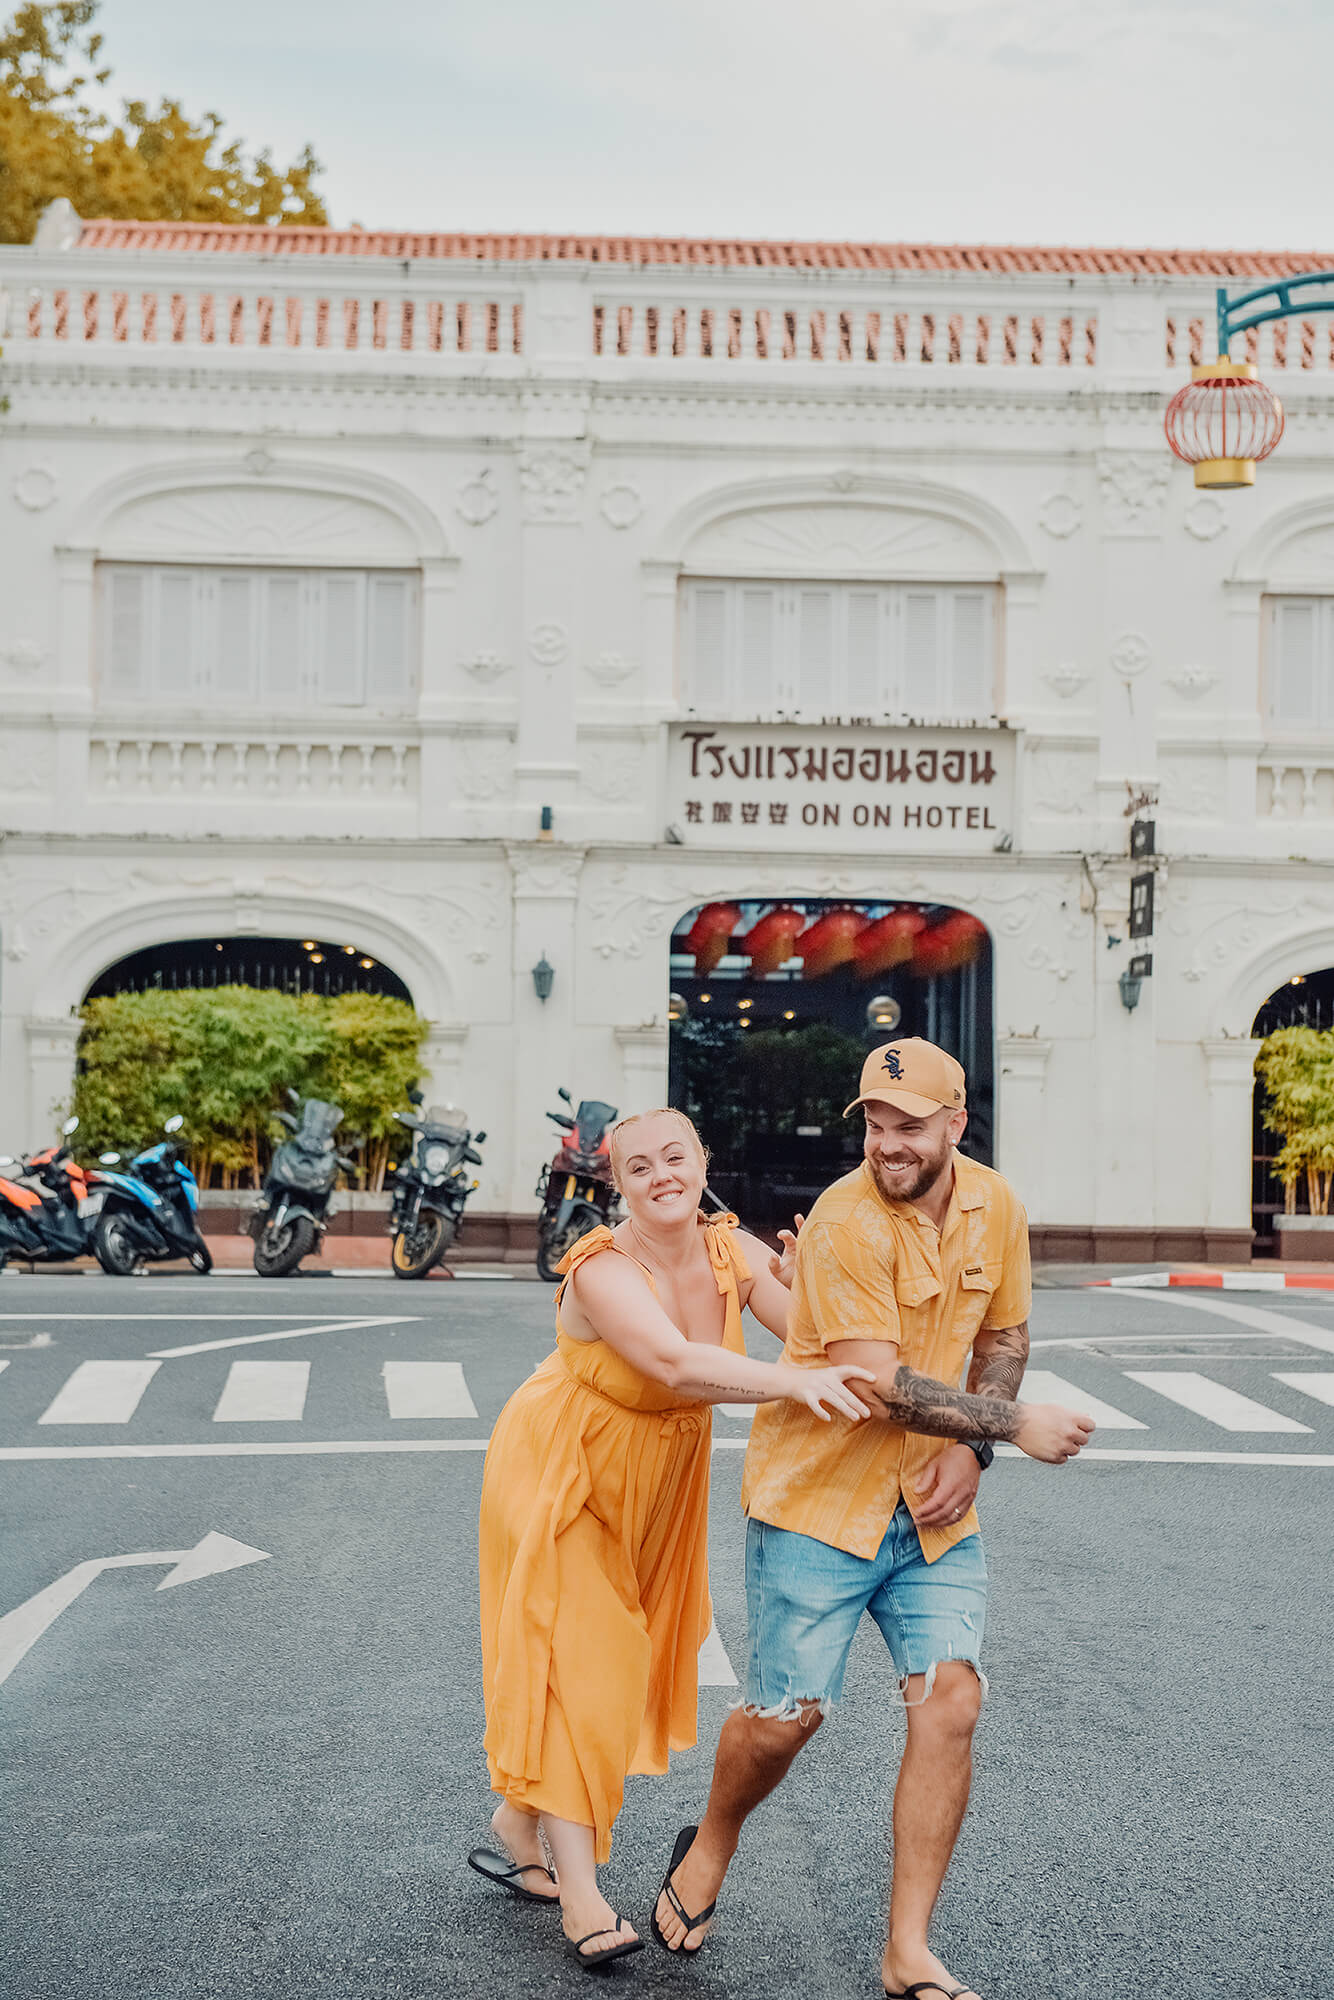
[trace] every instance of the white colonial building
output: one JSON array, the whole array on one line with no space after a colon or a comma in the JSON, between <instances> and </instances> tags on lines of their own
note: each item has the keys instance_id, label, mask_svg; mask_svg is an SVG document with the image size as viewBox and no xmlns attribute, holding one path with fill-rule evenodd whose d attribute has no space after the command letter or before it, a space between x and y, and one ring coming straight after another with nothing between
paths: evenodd
<instances>
[{"instance_id":1,"label":"white colonial building","mask_svg":"<svg viewBox=\"0 0 1334 2000\"><path fill-rule=\"evenodd\" d=\"M52 211L34 248L0 251L0 1144L35 1146L70 1087L80 1001L113 962L176 939L345 939L396 974L429 1021L433 1095L461 1100L490 1133L480 1207L526 1214L556 1084L642 1108L667 1094L671 934L702 904L920 906L965 911L986 927L984 1031L996 1162L1017 1184L1048 1252L1218 1255L1250 1240L1253 1018L1274 988L1334 961L1334 320L1266 330L1257 358L1287 406L1288 435L1251 492L1202 495L1163 444L1164 403L1211 347L1214 285L1289 273L1312 260L1285 256L486 237L91 223ZM1130 875L1155 874L1154 937L1129 937ZM1132 1012L1117 982L1143 950L1154 960ZM1131 862L1134 811L1156 820L1156 856ZM544 956L555 977L543 1002L531 970Z\"/></svg>"}]
</instances>

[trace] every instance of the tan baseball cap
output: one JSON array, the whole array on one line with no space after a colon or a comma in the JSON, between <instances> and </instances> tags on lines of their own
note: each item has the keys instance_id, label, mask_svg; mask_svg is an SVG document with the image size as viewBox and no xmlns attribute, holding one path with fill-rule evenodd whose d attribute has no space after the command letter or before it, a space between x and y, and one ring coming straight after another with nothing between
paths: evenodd
<instances>
[{"instance_id":1,"label":"tan baseball cap","mask_svg":"<svg viewBox=\"0 0 1334 2000\"><path fill-rule=\"evenodd\" d=\"M884 1103L916 1117L928 1117L943 1107L952 1111L966 1108L966 1078L962 1066L942 1049L921 1038L905 1038L877 1047L867 1057L862 1070L859 1096L844 1110L845 1117L865 1102Z\"/></svg>"}]
</instances>

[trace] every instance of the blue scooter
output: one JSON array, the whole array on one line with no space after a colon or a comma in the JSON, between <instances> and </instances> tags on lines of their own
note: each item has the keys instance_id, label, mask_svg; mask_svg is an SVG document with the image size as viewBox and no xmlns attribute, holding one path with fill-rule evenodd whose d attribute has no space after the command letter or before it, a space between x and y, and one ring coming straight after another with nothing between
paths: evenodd
<instances>
[{"instance_id":1,"label":"blue scooter","mask_svg":"<svg viewBox=\"0 0 1334 2000\"><path fill-rule=\"evenodd\" d=\"M213 1259L197 1227L198 1185L173 1144L164 1140L133 1157L129 1172L98 1171L90 1176L95 1191L107 1188L93 1231L93 1250L104 1271L111 1275L130 1276L145 1262L188 1258L195 1271L208 1273ZM101 1168L119 1165L122 1155L114 1152L99 1155ZM163 1130L172 1135L180 1130L185 1120L179 1115L167 1120Z\"/></svg>"}]
</instances>

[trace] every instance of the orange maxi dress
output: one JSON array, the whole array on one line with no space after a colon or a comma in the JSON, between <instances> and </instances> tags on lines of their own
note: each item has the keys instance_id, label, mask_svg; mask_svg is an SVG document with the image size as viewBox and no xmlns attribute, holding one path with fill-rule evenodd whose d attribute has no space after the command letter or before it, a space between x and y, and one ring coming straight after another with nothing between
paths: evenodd
<instances>
[{"instance_id":1,"label":"orange maxi dress","mask_svg":"<svg viewBox=\"0 0 1334 2000\"><path fill-rule=\"evenodd\" d=\"M573 1341L561 1327L559 1306L569 1275L590 1256L623 1252L603 1226L582 1239L568 1255L556 1304L557 1349L509 1399L494 1429L485 1461L479 1535L486 1752L493 1789L522 1808L594 1827L597 1861L606 1861L628 1773L665 1774L670 1753L696 1742L698 1653L712 1621L706 1555L712 1407L682 1400L641 1373L606 1343ZM723 1348L744 1354L739 1282L750 1275L728 1218L702 1224L718 1291L726 1300Z\"/></svg>"}]
</instances>

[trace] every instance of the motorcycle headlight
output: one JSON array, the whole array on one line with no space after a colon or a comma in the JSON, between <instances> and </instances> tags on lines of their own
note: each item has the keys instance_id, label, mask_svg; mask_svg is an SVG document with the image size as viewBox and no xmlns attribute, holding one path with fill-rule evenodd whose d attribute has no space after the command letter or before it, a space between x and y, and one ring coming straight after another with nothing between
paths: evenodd
<instances>
[{"instance_id":1,"label":"motorcycle headlight","mask_svg":"<svg viewBox=\"0 0 1334 2000\"><path fill-rule=\"evenodd\" d=\"M428 1144L422 1149L421 1162L424 1171L432 1175L443 1175L449 1168L451 1161L451 1153L448 1147L437 1144Z\"/></svg>"}]
</instances>

